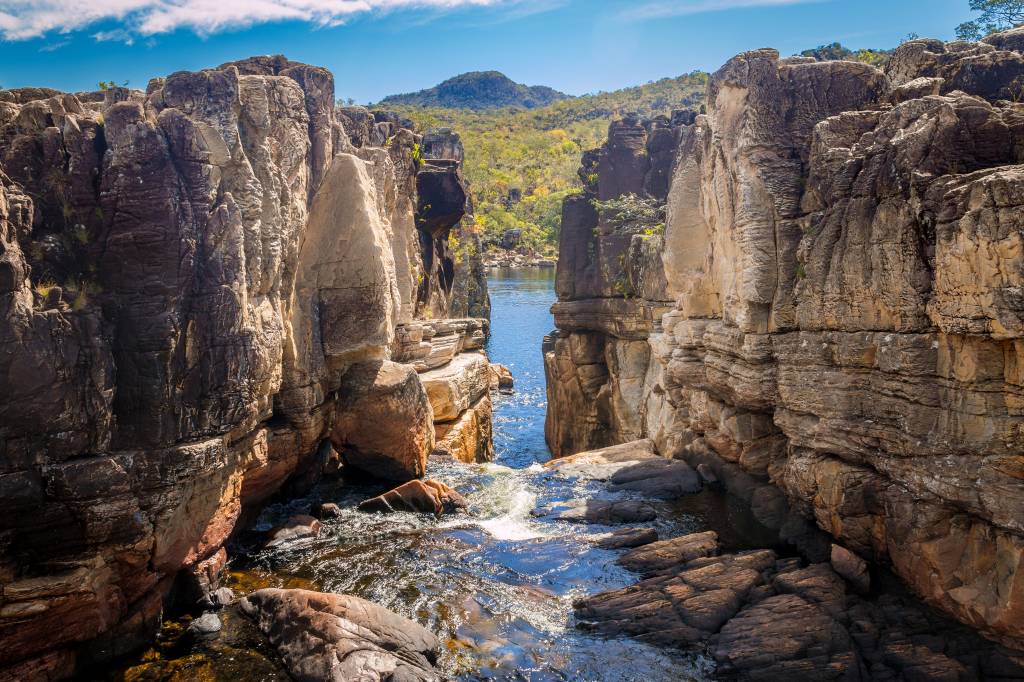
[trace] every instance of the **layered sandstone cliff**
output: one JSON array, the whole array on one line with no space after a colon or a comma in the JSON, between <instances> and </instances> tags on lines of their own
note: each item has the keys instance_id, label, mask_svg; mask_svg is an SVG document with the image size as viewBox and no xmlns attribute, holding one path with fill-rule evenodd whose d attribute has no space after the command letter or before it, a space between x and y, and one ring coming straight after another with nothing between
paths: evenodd
<instances>
[{"instance_id":1,"label":"layered sandstone cliff","mask_svg":"<svg viewBox=\"0 0 1024 682\"><path fill-rule=\"evenodd\" d=\"M565 203L555 320L558 330L546 341L549 446L559 455L644 437L653 439L662 455L687 459L733 487L766 523L818 561L827 560L830 539L865 558L888 566L923 599L992 637L1019 647L1024 641L1024 157L1024 106L1019 103L1024 74L1024 31L1017 29L976 44L917 40L902 44L884 72L864 64L780 57L772 49L749 52L732 59L708 81L706 115L649 122L627 120L612 127L607 145L591 158L587 191ZM668 208L664 234L616 234L592 201L626 193L664 200Z\"/></svg>"},{"instance_id":2,"label":"layered sandstone cliff","mask_svg":"<svg viewBox=\"0 0 1024 682\"><path fill-rule=\"evenodd\" d=\"M335 109L333 76L325 70L275 57L261 57L152 81L145 92L120 88L76 95L37 90L0 91L0 671L19 679L59 677L80 665L120 655L151 635L166 596L209 591L225 561L224 545L243 517L277 493L297 492L317 479L325 460L339 454L346 465L402 481L421 475L435 443L434 412L410 353L433 357L437 366L482 346L487 320L461 319L436 329L440 319L487 312L479 277L455 299L456 266L448 235L466 215L467 201L457 158L419 154L420 136L393 117ZM489 438L489 409L472 413L482 438ZM475 393L476 402L457 411L454 420L487 398ZM427 339L421 331L424 317L436 327Z\"/></svg>"}]
</instances>

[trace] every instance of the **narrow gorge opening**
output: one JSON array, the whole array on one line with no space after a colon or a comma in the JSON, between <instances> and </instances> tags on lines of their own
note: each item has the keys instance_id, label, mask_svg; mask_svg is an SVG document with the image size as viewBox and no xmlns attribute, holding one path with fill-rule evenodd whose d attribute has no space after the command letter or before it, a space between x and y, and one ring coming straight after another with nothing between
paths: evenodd
<instances>
[{"instance_id":1,"label":"narrow gorge opening","mask_svg":"<svg viewBox=\"0 0 1024 682\"><path fill-rule=\"evenodd\" d=\"M0 678L119 680L543 680L1024 679L1024 344L1024 104L1024 27L970 42L911 39L884 53L825 46L790 58L766 48L735 55L720 68L583 98L514 83L497 72L477 72L367 108L337 101L330 71L271 55L153 79L143 91L104 83L100 92L0 89L0 509ZM465 104L487 95L492 111Z\"/></svg>"}]
</instances>

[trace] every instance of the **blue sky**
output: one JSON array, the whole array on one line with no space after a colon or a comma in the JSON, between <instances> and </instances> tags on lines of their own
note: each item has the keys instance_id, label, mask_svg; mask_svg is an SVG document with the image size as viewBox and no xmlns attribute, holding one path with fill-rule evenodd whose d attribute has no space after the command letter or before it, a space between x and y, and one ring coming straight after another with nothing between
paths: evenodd
<instances>
[{"instance_id":1,"label":"blue sky","mask_svg":"<svg viewBox=\"0 0 1024 682\"><path fill-rule=\"evenodd\" d=\"M335 74L337 96L370 103L386 95L428 87L462 71L496 69L523 83L548 85L572 94L611 90L697 69L714 70L736 52L770 45L787 54L837 40L851 47L892 47L909 33L951 40L955 26L970 17L967 0L0 0L0 87L36 85L69 90L94 89L98 80L129 81L130 86L143 88L149 78L181 70L194 70L257 54L285 53L292 59L328 67Z\"/></svg>"}]
</instances>

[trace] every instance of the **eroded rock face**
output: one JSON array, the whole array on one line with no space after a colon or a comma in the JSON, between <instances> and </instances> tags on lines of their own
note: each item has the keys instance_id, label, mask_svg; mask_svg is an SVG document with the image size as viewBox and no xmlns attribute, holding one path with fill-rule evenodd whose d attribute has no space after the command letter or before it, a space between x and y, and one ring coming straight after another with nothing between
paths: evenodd
<instances>
[{"instance_id":1,"label":"eroded rock face","mask_svg":"<svg viewBox=\"0 0 1024 682\"><path fill-rule=\"evenodd\" d=\"M837 563L855 579L866 579L860 559L888 564L918 595L989 636L1020 646L1024 641L1022 443L1022 268L1023 108L1009 91L1020 83L1021 46L1017 30L975 44L914 40L899 47L885 73L862 64L782 59L772 50L750 51L731 60L708 81L707 114L680 120L667 195L666 232L656 250L664 277L653 291L636 287L625 297L602 283L600 263L608 244L587 198L572 199L565 207L555 332L544 344L550 409L546 432L552 451L561 455L647 437L663 455L684 459L709 481L724 485L751 504L757 518L819 562L830 559L829 533L841 547ZM628 121L616 127L605 150L584 159L583 173L594 177L593 193L649 185L638 126ZM665 301L675 301L668 313L657 312Z\"/></svg>"},{"instance_id":2,"label":"eroded rock face","mask_svg":"<svg viewBox=\"0 0 1024 682\"><path fill-rule=\"evenodd\" d=\"M464 349L483 345L487 321L442 322L451 316L455 263L434 260L438 242L447 240L448 216L421 230L416 133L396 117L334 110L333 76L323 69L275 57L258 57L195 73L180 72L151 82L145 92L122 89L73 95L38 89L5 91L0 99L0 496L0 669L15 676L66 676L76 665L124 654L155 631L164 598L176 583L204 593L214 591L226 558L223 546L242 518L276 494L297 492L315 481L334 443L354 465L403 480L421 475L435 439L430 405L414 368L391 363L403 347L400 332L429 310L439 337L455 340L425 354L439 367ZM455 162L439 162L454 217L462 177ZM478 288L471 301L487 299Z\"/></svg>"},{"instance_id":3,"label":"eroded rock face","mask_svg":"<svg viewBox=\"0 0 1024 682\"><path fill-rule=\"evenodd\" d=\"M433 668L440 650L440 643L434 635L418 624L375 604L350 595L330 594L300 590L262 589L252 593L241 601L241 609L253 619L277 650L291 676L299 681L398 680L439 680Z\"/></svg>"}]
</instances>

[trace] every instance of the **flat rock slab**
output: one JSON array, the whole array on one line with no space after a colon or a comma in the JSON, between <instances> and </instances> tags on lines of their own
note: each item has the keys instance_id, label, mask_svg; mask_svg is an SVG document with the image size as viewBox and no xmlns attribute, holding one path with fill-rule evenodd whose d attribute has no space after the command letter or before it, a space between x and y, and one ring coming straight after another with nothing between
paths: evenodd
<instances>
[{"instance_id":1,"label":"flat rock slab","mask_svg":"<svg viewBox=\"0 0 1024 682\"><path fill-rule=\"evenodd\" d=\"M661 460L651 440L644 439L623 444L577 454L552 460L546 463L545 467L558 474L568 477L603 481L608 480L621 470L648 460Z\"/></svg>"},{"instance_id":2,"label":"flat rock slab","mask_svg":"<svg viewBox=\"0 0 1024 682\"><path fill-rule=\"evenodd\" d=\"M612 549L635 548L657 541L659 536L656 530L652 528L623 528L597 537L595 546L605 549Z\"/></svg>"},{"instance_id":3,"label":"flat rock slab","mask_svg":"<svg viewBox=\"0 0 1024 682\"><path fill-rule=\"evenodd\" d=\"M618 501L598 500L582 500L568 503L563 508L540 514L558 520L576 523L588 523L610 525L629 523L640 523L654 520L657 515L656 510L650 505L641 501L629 500Z\"/></svg>"},{"instance_id":4,"label":"flat rock slab","mask_svg":"<svg viewBox=\"0 0 1024 682\"><path fill-rule=\"evenodd\" d=\"M439 680L434 668L440 649L440 642L433 634L418 624L371 602L350 595L330 594L304 590L263 589L252 593L240 602L241 610L254 621L276 649L291 676L299 682L402 681L414 682Z\"/></svg>"},{"instance_id":5,"label":"flat rock slab","mask_svg":"<svg viewBox=\"0 0 1024 682\"><path fill-rule=\"evenodd\" d=\"M620 557L618 563L629 570L648 576L681 570L689 561L717 554L719 546L717 532L707 531L655 542L636 549Z\"/></svg>"},{"instance_id":6,"label":"flat rock slab","mask_svg":"<svg viewBox=\"0 0 1024 682\"><path fill-rule=\"evenodd\" d=\"M665 499L672 499L699 492L702 486L700 477L687 463L677 460L667 460L659 458L646 460L620 468L609 479L609 491L631 491L650 497Z\"/></svg>"},{"instance_id":7,"label":"flat rock slab","mask_svg":"<svg viewBox=\"0 0 1024 682\"><path fill-rule=\"evenodd\" d=\"M633 586L594 595L575 603L577 619L588 628L607 634L635 636L651 643L673 646L686 646L701 643L710 637L741 609L755 587L764 584L763 572L775 564L775 554L769 549L718 557L706 557L693 560L679 574L659 576L642 581Z\"/></svg>"},{"instance_id":8,"label":"flat rock slab","mask_svg":"<svg viewBox=\"0 0 1024 682\"><path fill-rule=\"evenodd\" d=\"M723 626L712 651L721 672L751 679L773 680L798 679L831 680L861 679L857 672L857 656L848 632L822 609L794 593L769 597L746 609Z\"/></svg>"}]
</instances>

